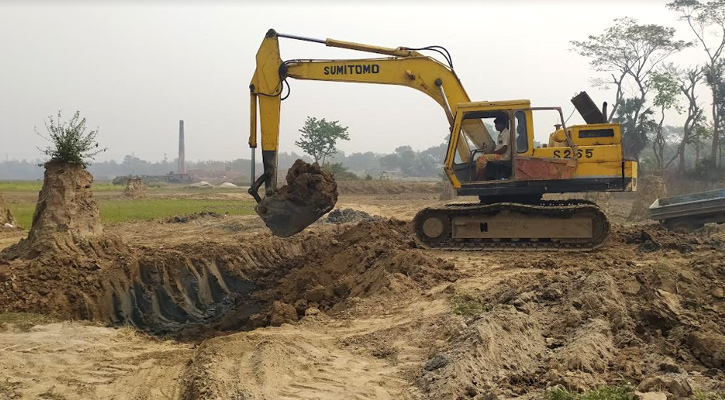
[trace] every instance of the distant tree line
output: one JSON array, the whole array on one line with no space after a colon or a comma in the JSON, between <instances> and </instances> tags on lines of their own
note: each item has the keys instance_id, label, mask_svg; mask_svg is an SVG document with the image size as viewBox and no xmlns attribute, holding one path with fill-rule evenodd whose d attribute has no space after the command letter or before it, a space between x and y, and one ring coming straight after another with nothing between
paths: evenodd
<instances>
[{"instance_id":1,"label":"distant tree line","mask_svg":"<svg viewBox=\"0 0 725 400\"><path fill-rule=\"evenodd\" d=\"M338 150L334 156L328 156L330 169L347 179L358 178L378 179L398 173L403 177L437 178L442 170L442 164L447 144L443 143L421 151L415 151L409 146L398 147L393 153L387 154L368 152L356 152L348 154ZM121 160L100 161L92 162L87 169L99 180L111 180L117 176L138 175L164 175L177 172L177 159L166 159L159 161L147 161L133 155L127 155ZM236 177L237 183L247 184L251 171L250 160L241 158L229 161L187 161L187 169L191 174L202 175L206 173L227 173ZM43 178L43 169L39 166L40 160L0 160L0 180L34 180ZM309 162L315 161L309 156L293 152L289 153L279 153L279 165L282 170L289 168L298 158ZM261 173L262 167L259 163L256 168L257 176Z\"/></svg>"}]
</instances>

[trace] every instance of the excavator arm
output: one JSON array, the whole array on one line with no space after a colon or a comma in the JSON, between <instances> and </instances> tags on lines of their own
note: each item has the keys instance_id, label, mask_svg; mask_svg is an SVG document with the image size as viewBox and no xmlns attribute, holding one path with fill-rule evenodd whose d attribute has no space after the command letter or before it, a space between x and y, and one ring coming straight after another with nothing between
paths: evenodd
<instances>
[{"instance_id":1,"label":"excavator arm","mask_svg":"<svg viewBox=\"0 0 725 400\"><path fill-rule=\"evenodd\" d=\"M257 191L263 182L267 193L276 189L277 159L281 102L287 78L326 81L384 84L404 86L419 90L429 96L443 108L450 124L452 125L458 103L469 103L470 99L451 65L446 65L415 50L401 47L394 49L340 41L331 39L322 40L282 34L269 30L256 56L257 67L250 85L250 131L249 144L253 151L257 146L257 113L261 124L261 136L264 173L253 184L250 193L260 202ZM322 43L328 46L382 54L390 57L338 60L316 60L312 59L281 61L278 41L279 37ZM494 149L493 139L480 120L467 120L462 127L466 140L457 140L458 153L463 161L467 162L470 156L469 143L477 148Z\"/></svg>"}]
</instances>

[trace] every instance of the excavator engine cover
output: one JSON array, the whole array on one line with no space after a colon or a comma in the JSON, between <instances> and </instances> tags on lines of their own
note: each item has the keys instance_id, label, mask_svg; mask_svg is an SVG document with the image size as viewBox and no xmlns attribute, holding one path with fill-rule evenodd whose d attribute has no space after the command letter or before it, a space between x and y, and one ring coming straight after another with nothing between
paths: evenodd
<instances>
[{"instance_id":1,"label":"excavator engine cover","mask_svg":"<svg viewBox=\"0 0 725 400\"><path fill-rule=\"evenodd\" d=\"M337 185L331 173L317 164L309 164L301 160L297 160L288 172L286 177L287 185L265 196L255 208L255 210L275 236L288 237L300 232L332 209L337 202Z\"/></svg>"}]
</instances>

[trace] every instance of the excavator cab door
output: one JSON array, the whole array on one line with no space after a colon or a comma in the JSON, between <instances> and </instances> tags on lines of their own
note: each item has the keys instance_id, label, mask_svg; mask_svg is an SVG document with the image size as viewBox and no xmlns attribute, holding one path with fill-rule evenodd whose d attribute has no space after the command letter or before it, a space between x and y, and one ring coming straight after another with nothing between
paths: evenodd
<instances>
[{"instance_id":1,"label":"excavator cab door","mask_svg":"<svg viewBox=\"0 0 725 400\"><path fill-rule=\"evenodd\" d=\"M460 145L457 148L457 156L453 163L453 170L460 183L490 183L514 180L513 155L516 150L514 134L517 125L514 121L512 110L503 109L484 109L464 112L459 127L474 122L478 125L485 127L486 131L496 134L492 145L477 146L468 140L469 154L459 154ZM467 140L461 129L458 133L457 140ZM507 148L503 154L497 154L497 149L501 149L505 144Z\"/></svg>"}]
</instances>

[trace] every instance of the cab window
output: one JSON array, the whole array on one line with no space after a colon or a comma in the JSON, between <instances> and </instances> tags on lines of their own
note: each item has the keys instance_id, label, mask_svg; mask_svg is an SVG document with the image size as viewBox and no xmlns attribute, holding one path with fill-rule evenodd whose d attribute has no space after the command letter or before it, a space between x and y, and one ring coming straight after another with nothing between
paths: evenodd
<instances>
[{"instance_id":1,"label":"cab window","mask_svg":"<svg viewBox=\"0 0 725 400\"><path fill-rule=\"evenodd\" d=\"M527 127L526 114L522 111L518 111L515 113L516 121L516 147L518 153L525 153L529 150L528 147L528 132Z\"/></svg>"}]
</instances>

